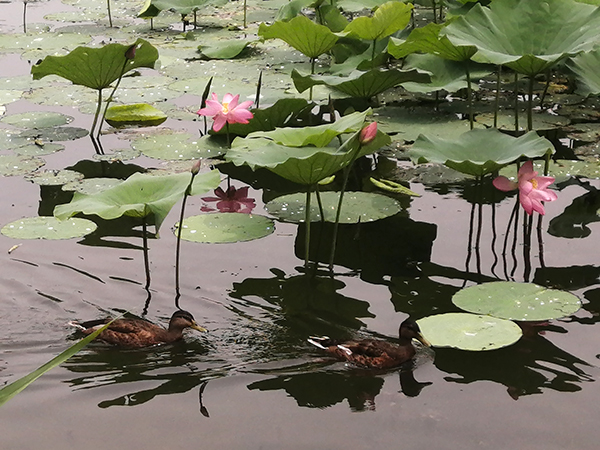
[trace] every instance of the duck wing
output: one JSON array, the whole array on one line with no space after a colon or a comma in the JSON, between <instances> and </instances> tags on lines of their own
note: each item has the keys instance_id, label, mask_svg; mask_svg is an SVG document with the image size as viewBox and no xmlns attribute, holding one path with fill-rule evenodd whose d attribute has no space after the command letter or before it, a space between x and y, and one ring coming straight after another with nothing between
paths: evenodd
<instances>
[{"instance_id":1,"label":"duck wing","mask_svg":"<svg viewBox=\"0 0 600 450\"><path fill-rule=\"evenodd\" d=\"M415 349L411 346L399 346L385 341L375 340L362 340L364 341L348 342L339 344L334 348L330 347L329 351L340 358L345 359L355 364L363 366L384 369L396 367L409 360L415 355Z\"/></svg>"}]
</instances>

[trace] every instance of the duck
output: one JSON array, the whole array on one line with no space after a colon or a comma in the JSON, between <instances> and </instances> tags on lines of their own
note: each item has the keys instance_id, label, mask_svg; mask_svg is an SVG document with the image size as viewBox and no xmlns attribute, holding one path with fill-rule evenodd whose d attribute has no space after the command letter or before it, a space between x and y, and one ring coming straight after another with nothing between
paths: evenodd
<instances>
[{"instance_id":1,"label":"duck","mask_svg":"<svg viewBox=\"0 0 600 450\"><path fill-rule=\"evenodd\" d=\"M308 342L341 360L344 360L359 366L378 369L388 369L397 367L410 360L415 356L416 350L412 343L412 339L416 339L429 348L431 345L423 336L417 323L409 318L401 323L399 330L399 342L395 344L382 340L370 339L343 341L337 342L327 337L309 337Z\"/></svg>"},{"instance_id":2,"label":"duck","mask_svg":"<svg viewBox=\"0 0 600 450\"><path fill-rule=\"evenodd\" d=\"M167 329L142 319L134 319L124 318L115 320L110 324L108 328L101 332L96 339L112 345L124 348L141 348L164 344L171 344L183 338L183 331L187 328L191 328L200 332L206 332L206 329L198 325L190 312L182 310L178 310L172 315ZM68 323L80 330L83 334L88 335L99 329L112 319L106 318L79 323L74 321Z\"/></svg>"}]
</instances>

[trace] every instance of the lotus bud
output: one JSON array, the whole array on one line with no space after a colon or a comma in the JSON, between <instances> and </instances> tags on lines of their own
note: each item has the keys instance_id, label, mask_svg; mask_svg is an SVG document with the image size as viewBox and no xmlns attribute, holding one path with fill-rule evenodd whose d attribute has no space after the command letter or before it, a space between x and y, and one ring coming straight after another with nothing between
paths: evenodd
<instances>
[{"instance_id":1,"label":"lotus bud","mask_svg":"<svg viewBox=\"0 0 600 450\"><path fill-rule=\"evenodd\" d=\"M194 164L191 169L191 173L194 175L196 175L199 173L201 165L201 161L199 158Z\"/></svg>"},{"instance_id":2,"label":"lotus bud","mask_svg":"<svg viewBox=\"0 0 600 450\"><path fill-rule=\"evenodd\" d=\"M372 123L366 126L361 130L359 138L359 141L361 145L365 145L371 142L375 137L377 133L377 124L376 122L372 122Z\"/></svg>"},{"instance_id":3,"label":"lotus bud","mask_svg":"<svg viewBox=\"0 0 600 450\"><path fill-rule=\"evenodd\" d=\"M137 44L133 44L126 50L125 55L126 59L131 60L133 60L135 57L136 52L137 48Z\"/></svg>"}]
</instances>

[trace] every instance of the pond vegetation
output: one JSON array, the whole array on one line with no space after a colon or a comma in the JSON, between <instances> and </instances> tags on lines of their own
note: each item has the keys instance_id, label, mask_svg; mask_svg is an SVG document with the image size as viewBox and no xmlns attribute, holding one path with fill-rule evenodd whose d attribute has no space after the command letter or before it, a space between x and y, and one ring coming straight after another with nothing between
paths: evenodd
<instances>
[{"instance_id":1,"label":"pond vegetation","mask_svg":"<svg viewBox=\"0 0 600 450\"><path fill-rule=\"evenodd\" d=\"M20 61L0 77L0 174L4 185L1 234L9 255L1 262L7 275L0 280L10 298L2 322L28 316L16 297L34 294L50 301L52 322L85 313L163 320L182 307L207 320L208 335L145 352L85 347L101 330L70 346L65 328L54 329L54 349L42 352L48 364L35 364L23 356L19 370L11 368L11 353L19 355L19 338L1 336L10 350L0 353L11 372L1 373L0 405L19 401L20 412L34 399L22 390L52 368L75 390L154 380L159 386L99 401L98 407L144 404L158 395L186 393L197 387L201 416L210 417L204 396L208 381L234 377L238 402L247 402L248 391L283 391L301 407L326 408L347 399L352 411L375 410L375 396L385 392L386 412L396 418L396 401L382 385L391 373L398 373L403 400L425 395L428 390L462 403L446 384L487 380L504 386L512 400L544 392L534 407L547 408L549 393L587 391L584 384L598 379L594 346L564 350L554 343L561 332L583 341L599 317L598 225L600 214L597 96L600 92L600 9L594 1L556 0L426 0L410 2L374 0L288 1L165 0L94 2L87 0L51 0L41 23L26 23L44 3L23 2L22 21L0 21L0 62ZM406 316L414 320L434 350L418 347L414 361L404 357L393 372L369 372L359 364L344 366L313 352L305 339L318 334L388 338ZM544 446L558 445L573 423L548 429ZM240 438L217 436L208 441L223 448L239 448ZM16 264L48 270L25 289L27 271ZM56 268L73 272L59 289L49 278ZM375 420L375 427L386 427L382 447L392 446L394 425ZM287 431L274 441L279 448L300 448ZM308 440L321 448L339 448L320 432ZM576 405L592 410L599 396L581 396ZM437 445L434 437L414 437L409 446ZM432 384L415 381L419 370L438 380ZM144 262L135 269L117 267L141 256ZM514 438L518 448L534 434L527 431ZM454 432L456 446L477 447ZM579 436L577 448L590 448L588 436ZM259 448L270 439L250 433ZM248 404L232 415L234 422L244 415ZM279 417L275 423L284 428L293 424ZM510 426L498 415L499 430ZM350 352L342 344L333 353Z\"/></svg>"}]
</instances>

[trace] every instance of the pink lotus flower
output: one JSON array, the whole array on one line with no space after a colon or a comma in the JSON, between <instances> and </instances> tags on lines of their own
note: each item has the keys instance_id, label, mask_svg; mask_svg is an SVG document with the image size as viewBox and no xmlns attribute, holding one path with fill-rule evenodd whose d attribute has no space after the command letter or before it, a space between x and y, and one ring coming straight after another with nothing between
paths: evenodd
<instances>
[{"instance_id":1,"label":"pink lotus flower","mask_svg":"<svg viewBox=\"0 0 600 450\"><path fill-rule=\"evenodd\" d=\"M218 100L216 93L212 93L212 99L206 101L206 107L196 112L202 116L208 116L212 117L214 121L213 126L214 131L220 131L226 123L238 123L247 124L248 120L253 118L253 114L247 109L252 105L252 101L245 101L238 105L239 95L233 96L229 93L224 96L222 105Z\"/></svg>"},{"instance_id":2,"label":"pink lotus flower","mask_svg":"<svg viewBox=\"0 0 600 450\"><path fill-rule=\"evenodd\" d=\"M372 123L364 127L361 131L359 137L359 141L361 145L365 145L371 142L375 137L377 133L377 124L376 122L372 122Z\"/></svg>"},{"instance_id":3,"label":"pink lotus flower","mask_svg":"<svg viewBox=\"0 0 600 450\"><path fill-rule=\"evenodd\" d=\"M202 200L206 202L217 202L216 209L221 212L236 212L249 214L256 205L253 199L247 197L248 193L248 186L236 190L235 186L231 186L225 191L220 187L214 190L215 197L202 197ZM204 205L200 210L206 212L215 211L215 209Z\"/></svg>"},{"instance_id":4,"label":"pink lotus flower","mask_svg":"<svg viewBox=\"0 0 600 450\"><path fill-rule=\"evenodd\" d=\"M542 201L553 201L557 199L557 194L547 187L555 181L555 177L538 177L538 172L533 170L533 161L527 161L521 167L518 172L518 182L514 182L503 176L499 176L493 180L493 185L498 189L504 191L509 191L519 189L519 199L522 206L529 216L535 211L542 215L546 214L544 208Z\"/></svg>"}]
</instances>

